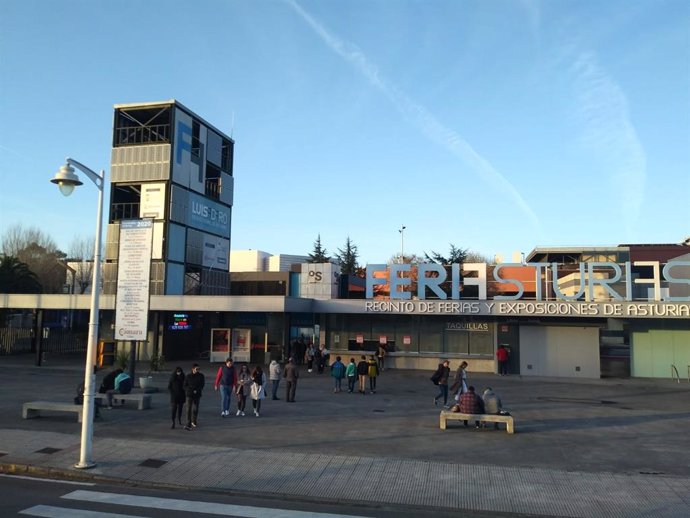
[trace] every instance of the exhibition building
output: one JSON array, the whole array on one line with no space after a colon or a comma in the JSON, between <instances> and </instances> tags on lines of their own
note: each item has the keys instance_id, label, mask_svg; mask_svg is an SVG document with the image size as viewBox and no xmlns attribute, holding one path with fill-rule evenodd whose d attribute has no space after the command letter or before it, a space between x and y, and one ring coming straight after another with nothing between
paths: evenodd
<instances>
[{"instance_id":1,"label":"exhibition building","mask_svg":"<svg viewBox=\"0 0 690 518\"><path fill-rule=\"evenodd\" d=\"M139 360L162 355L168 360L223 361L229 354L240 361L263 362L296 354L295 344L312 342L348 359L385 350L387 368L434 370L441 359L468 362L472 372L496 372L496 349L503 345L509 352L510 375L590 378L615 377L690 378L690 240L669 244L624 244L608 247L539 247L508 262L449 264L367 264L360 276L342 273L338 262L311 263L305 256L275 255L255 250L231 250L231 227L234 196L234 140L176 101L115 105L113 142L100 310L99 361L106 362L105 354L133 348ZM0 294L0 309L34 314L33 348L39 347L46 321L80 322L89 308L89 294ZM148 268L148 283L126 285L128 272ZM70 313L68 320L53 315Z\"/></svg>"}]
</instances>

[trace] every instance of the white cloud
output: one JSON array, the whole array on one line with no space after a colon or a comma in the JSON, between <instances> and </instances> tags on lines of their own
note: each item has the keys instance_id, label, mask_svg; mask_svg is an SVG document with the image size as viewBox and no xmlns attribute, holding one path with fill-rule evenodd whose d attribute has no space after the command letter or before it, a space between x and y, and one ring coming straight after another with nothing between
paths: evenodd
<instances>
[{"instance_id":1,"label":"white cloud","mask_svg":"<svg viewBox=\"0 0 690 518\"><path fill-rule=\"evenodd\" d=\"M492 166L490 162L474 150L470 144L458 133L440 123L435 116L420 104L414 101L393 84L383 78L378 69L357 46L336 36L331 32L293 0L286 0L296 13L307 23L329 48L353 66L374 86L378 89L390 100L397 110L409 120L431 140L442 146L469 165L482 179L510 198L529 218L535 228L539 227L538 218L526 201L514 186Z\"/></svg>"},{"instance_id":2,"label":"white cloud","mask_svg":"<svg viewBox=\"0 0 690 518\"><path fill-rule=\"evenodd\" d=\"M619 195L619 210L625 217L628 233L632 236L632 231L639 216L644 198L644 186L646 178L646 155L630 118L627 98L618 84L606 72L600 65L595 55L590 52L583 52L576 57L571 67L575 79L574 86L577 103L577 117L582 127L582 137L584 145L596 155L608 171L609 180L613 189Z\"/></svg>"}]
</instances>

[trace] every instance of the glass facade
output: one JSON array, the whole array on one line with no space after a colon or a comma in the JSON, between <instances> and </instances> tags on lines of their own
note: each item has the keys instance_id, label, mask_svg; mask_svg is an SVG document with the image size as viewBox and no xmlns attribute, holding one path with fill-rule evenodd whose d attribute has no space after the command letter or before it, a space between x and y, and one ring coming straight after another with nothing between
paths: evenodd
<instances>
[{"instance_id":1,"label":"glass facade","mask_svg":"<svg viewBox=\"0 0 690 518\"><path fill-rule=\"evenodd\" d=\"M388 351L392 353L447 355L451 357L469 357L493 359L495 338L495 324L490 321L468 321L451 317L409 315L381 316L374 316L358 314L324 314L326 325L328 343L335 344L352 351L375 351L379 343L385 342Z\"/></svg>"}]
</instances>

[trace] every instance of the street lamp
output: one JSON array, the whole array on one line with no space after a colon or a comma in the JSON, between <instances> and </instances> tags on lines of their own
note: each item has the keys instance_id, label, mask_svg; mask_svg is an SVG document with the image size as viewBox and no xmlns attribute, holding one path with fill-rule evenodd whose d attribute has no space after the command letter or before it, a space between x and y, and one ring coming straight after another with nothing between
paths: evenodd
<instances>
[{"instance_id":1,"label":"street lamp","mask_svg":"<svg viewBox=\"0 0 690 518\"><path fill-rule=\"evenodd\" d=\"M92 447L95 383L95 375L94 370L99 323L100 262L100 248L102 229L103 196L105 173L102 169L99 174L73 159L67 157L66 164L62 166L51 181L59 186L61 193L65 196L69 196L76 187L83 184L75 173L74 168L80 169L95 184L99 191L94 252L94 261L92 281L90 313L84 383L80 461L75 465L76 468L85 469L96 466L92 459Z\"/></svg>"},{"instance_id":2,"label":"street lamp","mask_svg":"<svg viewBox=\"0 0 690 518\"><path fill-rule=\"evenodd\" d=\"M407 228L403 224L399 230L399 231L401 235L401 259L400 261L402 265L404 262L404 230Z\"/></svg>"}]
</instances>

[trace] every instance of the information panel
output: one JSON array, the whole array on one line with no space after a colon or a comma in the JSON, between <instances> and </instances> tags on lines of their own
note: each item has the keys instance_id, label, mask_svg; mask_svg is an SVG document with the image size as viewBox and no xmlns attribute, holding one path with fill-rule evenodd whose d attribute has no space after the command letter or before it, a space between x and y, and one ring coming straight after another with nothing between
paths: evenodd
<instances>
[{"instance_id":1,"label":"information panel","mask_svg":"<svg viewBox=\"0 0 690 518\"><path fill-rule=\"evenodd\" d=\"M150 218L139 220L124 220L120 222L115 328L115 339L123 341L141 341L146 339L147 333L149 302L150 271L153 229L153 222Z\"/></svg>"}]
</instances>

